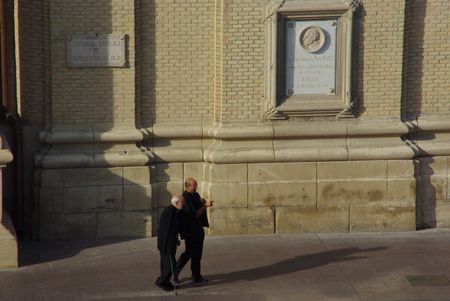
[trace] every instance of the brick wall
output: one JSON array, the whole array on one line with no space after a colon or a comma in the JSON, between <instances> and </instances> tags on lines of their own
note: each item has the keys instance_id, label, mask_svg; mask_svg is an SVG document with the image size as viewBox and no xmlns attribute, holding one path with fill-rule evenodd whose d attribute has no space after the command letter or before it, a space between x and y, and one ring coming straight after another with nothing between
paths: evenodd
<instances>
[{"instance_id":1,"label":"brick wall","mask_svg":"<svg viewBox=\"0 0 450 301\"><path fill-rule=\"evenodd\" d=\"M414 117L426 114L437 114L448 113L450 108L448 100L450 95L450 42L448 38L450 32L449 28L450 24L450 2L443 0L435 0L433 1L409 1L407 8L408 13L407 26L407 54L405 63L408 71L404 81L404 86L405 96L403 100L404 106L404 114L408 117Z\"/></svg>"},{"instance_id":2,"label":"brick wall","mask_svg":"<svg viewBox=\"0 0 450 301\"><path fill-rule=\"evenodd\" d=\"M221 115L223 120L256 120L261 109L262 99L264 92L264 42L265 44L263 10L265 3L264 1L245 0L246 1L229 0L231 1L223 1L223 55L222 62L223 66L222 101L222 110Z\"/></svg>"},{"instance_id":3,"label":"brick wall","mask_svg":"<svg viewBox=\"0 0 450 301\"><path fill-rule=\"evenodd\" d=\"M399 117L401 105L401 90L403 46L404 10L404 1L370 0L365 0L363 5L357 17L355 24L355 32L358 38L358 43L353 55L356 56L355 74L356 94L362 107L362 116L380 116Z\"/></svg>"},{"instance_id":4,"label":"brick wall","mask_svg":"<svg viewBox=\"0 0 450 301\"><path fill-rule=\"evenodd\" d=\"M208 120L212 118L213 81L214 33L214 2L209 0L188 0L182 1L157 0L141 2L142 46L142 109L141 113L143 126L151 125L153 121L171 121L179 119L196 120Z\"/></svg>"},{"instance_id":5,"label":"brick wall","mask_svg":"<svg viewBox=\"0 0 450 301\"><path fill-rule=\"evenodd\" d=\"M52 1L50 7L50 29L52 100L52 116L54 124L58 126L81 127L91 127L95 124L101 124L111 127L115 126L134 125L135 111L134 107L135 99L135 69L134 0L117 0L81 1L63 0L61 1ZM68 35L72 33L102 33L127 34L129 38L128 43L128 59L130 66L126 68L91 68L71 69L67 67L66 58L66 47Z\"/></svg>"},{"instance_id":6,"label":"brick wall","mask_svg":"<svg viewBox=\"0 0 450 301\"><path fill-rule=\"evenodd\" d=\"M21 3L16 12L19 25L16 29L16 38L20 47L17 54L20 58L17 63L17 74L20 75L20 82L18 82L20 94L18 96L21 103L22 117L29 123L36 125L44 125L44 119L44 51L42 43L44 39L44 25L42 21L44 10L44 6L43 1L35 0L37 1L28 1Z\"/></svg>"}]
</instances>

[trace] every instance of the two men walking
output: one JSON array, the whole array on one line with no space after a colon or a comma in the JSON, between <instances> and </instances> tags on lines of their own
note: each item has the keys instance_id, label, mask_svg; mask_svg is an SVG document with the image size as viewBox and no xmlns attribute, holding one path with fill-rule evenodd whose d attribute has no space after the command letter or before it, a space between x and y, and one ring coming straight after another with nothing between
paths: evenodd
<instances>
[{"instance_id":1,"label":"two men walking","mask_svg":"<svg viewBox=\"0 0 450 301\"><path fill-rule=\"evenodd\" d=\"M173 278L175 283L179 283L178 277L181 271L188 261L191 260L191 264L192 280L196 283L203 283L208 281L201 276L201 260L203 249L203 244L205 235L203 227L209 227L209 225L206 213L206 208L212 206L212 201L207 201L201 198L197 191L197 181L191 177L185 180L185 190L182 196L174 196L172 199L172 205L166 208L161 215L158 237L158 247L161 257L161 275L157 280L155 284L161 288L168 291L175 289L169 281L173 271ZM175 265L175 256L178 239L178 235L185 240L185 250ZM172 243L164 243L168 241Z\"/></svg>"}]
</instances>

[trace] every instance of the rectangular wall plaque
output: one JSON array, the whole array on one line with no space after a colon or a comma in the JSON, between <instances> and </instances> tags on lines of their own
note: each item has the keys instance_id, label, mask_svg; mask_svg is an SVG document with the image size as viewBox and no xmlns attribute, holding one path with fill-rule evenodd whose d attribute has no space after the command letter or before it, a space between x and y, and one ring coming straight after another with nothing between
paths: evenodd
<instances>
[{"instance_id":1,"label":"rectangular wall plaque","mask_svg":"<svg viewBox=\"0 0 450 301\"><path fill-rule=\"evenodd\" d=\"M126 50L125 35L111 34L72 34L68 36L67 47L67 62L68 66L73 68L96 67L124 67L127 65L126 58Z\"/></svg>"},{"instance_id":2,"label":"rectangular wall plaque","mask_svg":"<svg viewBox=\"0 0 450 301\"><path fill-rule=\"evenodd\" d=\"M336 93L336 20L307 20L298 21L292 20L287 22L286 27L286 87L285 95L331 95Z\"/></svg>"}]
</instances>

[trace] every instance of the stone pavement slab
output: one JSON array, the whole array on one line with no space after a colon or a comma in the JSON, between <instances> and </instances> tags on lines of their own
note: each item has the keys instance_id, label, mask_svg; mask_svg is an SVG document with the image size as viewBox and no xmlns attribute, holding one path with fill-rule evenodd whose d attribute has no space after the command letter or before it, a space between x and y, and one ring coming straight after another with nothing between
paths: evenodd
<instances>
[{"instance_id":1,"label":"stone pavement slab","mask_svg":"<svg viewBox=\"0 0 450 301\"><path fill-rule=\"evenodd\" d=\"M415 301L450 301L450 235L450 230L442 229L413 232L390 233L314 234L288 235L225 236L208 236L205 241L202 274L210 280L207 285L196 286L191 283L188 264L180 276L182 282L177 296L159 289L153 284L159 272L159 254L156 248L156 238L125 240L39 242L27 241L20 243L20 269L0 271L0 300L22 301L85 300L231 300L235 301L260 300L296 300Z\"/></svg>"}]
</instances>

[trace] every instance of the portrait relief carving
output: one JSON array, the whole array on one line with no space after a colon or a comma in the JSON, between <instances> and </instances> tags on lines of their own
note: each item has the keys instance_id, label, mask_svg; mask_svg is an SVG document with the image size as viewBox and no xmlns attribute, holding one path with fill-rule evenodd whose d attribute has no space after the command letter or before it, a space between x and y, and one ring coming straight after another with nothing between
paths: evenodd
<instances>
[{"instance_id":1,"label":"portrait relief carving","mask_svg":"<svg viewBox=\"0 0 450 301\"><path fill-rule=\"evenodd\" d=\"M312 26L306 28L300 33L299 38L300 45L307 51L311 53L313 53L317 52L322 49L325 43L325 35L323 29L317 26Z\"/></svg>"}]
</instances>

